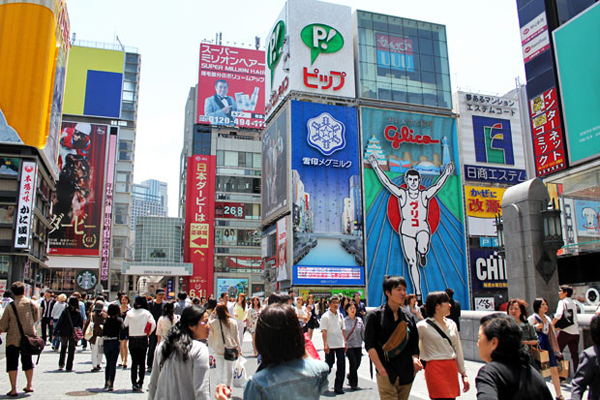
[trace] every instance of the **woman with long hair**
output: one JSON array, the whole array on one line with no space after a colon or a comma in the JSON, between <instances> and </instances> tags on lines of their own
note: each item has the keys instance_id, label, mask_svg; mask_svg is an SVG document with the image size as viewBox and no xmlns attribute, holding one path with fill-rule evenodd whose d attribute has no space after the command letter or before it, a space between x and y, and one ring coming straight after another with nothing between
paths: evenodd
<instances>
[{"instance_id":1,"label":"woman with long hair","mask_svg":"<svg viewBox=\"0 0 600 400\"><path fill-rule=\"evenodd\" d=\"M535 329L537 333L539 347L543 350L548 351L549 356L550 370L552 382L555 389L556 397L557 400L561 400L563 399L558 371L558 366L556 354L560 354L559 348L552 322L552 319L546 315L549 309L547 301L543 298L536 298L533 303L534 314L528 317L528 321Z\"/></svg>"},{"instance_id":2,"label":"woman with long hair","mask_svg":"<svg viewBox=\"0 0 600 400\"><path fill-rule=\"evenodd\" d=\"M146 298L142 296L136 296L133 309L128 312L124 322L124 326L129 328L129 348L132 360L131 372L132 390L136 392L141 392L145 375L146 356L148 348L148 336L154 331L156 324L152 314L148 311L148 307Z\"/></svg>"},{"instance_id":3,"label":"woman with long hair","mask_svg":"<svg viewBox=\"0 0 600 400\"><path fill-rule=\"evenodd\" d=\"M91 349L92 368L91 372L99 372L101 369L103 350L102 337L101 339L102 331L102 324L104 323L105 317L103 312L104 306L104 301L98 299L88 313L88 317L83 329L83 333L87 330L89 325L93 323L92 336L89 341Z\"/></svg>"},{"instance_id":4,"label":"woman with long hair","mask_svg":"<svg viewBox=\"0 0 600 400\"><path fill-rule=\"evenodd\" d=\"M515 319L500 313L484 316L480 322L478 340L479 356L486 364L479 371L476 379L477 397L489 399L514 399L518 397L523 399L552 400L552 396L544 380L541 376L529 362L530 358L528 353L522 343L522 331Z\"/></svg>"},{"instance_id":5,"label":"woman with long hair","mask_svg":"<svg viewBox=\"0 0 600 400\"><path fill-rule=\"evenodd\" d=\"M304 332L308 333L309 339L313 340L312 339L314 329L319 327L319 323L317 317L317 312L316 308L317 304L315 302L314 295L309 293L307 300L306 311L309 315L309 319L305 327Z\"/></svg>"},{"instance_id":6,"label":"woman with long hair","mask_svg":"<svg viewBox=\"0 0 600 400\"><path fill-rule=\"evenodd\" d=\"M72 371L74 359L76 343L74 336L75 328L81 329L83 325L83 319L80 310L79 301L76 296L71 296L68 301L67 306L61 315L54 329L55 329L54 334L60 336L61 346L59 360L59 370L63 370L65 367L65 357L68 349L68 356L66 362L66 371Z\"/></svg>"},{"instance_id":7,"label":"woman with long hair","mask_svg":"<svg viewBox=\"0 0 600 400\"><path fill-rule=\"evenodd\" d=\"M62 293L57 296L55 305L52 309L53 328L55 328L62 313L67 305L67 298L66 294ZM60 336L54 335L52 341L52 348L54 351L58 351L60 346Z\"/></svg>"},{"instance_id":8,"label":"woman with long hair","mask_svg":"<svg viewBox=\"0 0 600 400\"><path fill-rule=\"evenodd\" d=\"M107 391L113 391L114 380L116 373L116 366L119 355L120 347L120 338L124 327L119 305L115 304L109 304L107 312L107 317L104 322L102 333L104 354L106 358L105 377L105 385L104 389Z\"/></svg>"},{"instance_id":9,"label":"woman with long hair","mask_svg":"<svg viewBox=\"0 0 600 400\"><path fill-rule=\"evenodd\" d=\"M531 346L537 345L538 341L538 337L536 333L535 328L528 322L527 317L528 315L527 310L528 304L524 300L520 299L512 299L508 301L507 314L516 320L523 332L523 343L526 347L528 351Z\"/></svg>"},{"instance_id":10,"label":"woman with long hair","mask_svg":"<svg viewBox=\"0 0 600 400\"><path fill-rule=\"evenodd\" d=\"M254 352L254 356L257 357L258 354L256 349L255 342L255 336L256 324L261 310L261 306L260 299L256 297L252 297L250 307L247 309L245 318L247 330L252 336L252 344Z\"/></svg>"},{"instance_id":11,"label":"woman with long hair","mask_svg":"<svg viewBox=\"0 0 600 400\"><path fill-rule=\"evenodd\" d=\"M162 339L173 325L176 324L180 317L180 316L174 313L174 302L167 302L163 307L163 315L159 319L157 323L156 336L157 334L157 343L160 343Z\"/></svg>"},{"instance_id":12,"label":"woman with long hair","mask_svg":"<svg viewBox=\"0 0 600 400\"><path fill-rule=\"evenodd\" d=\"M417 303L417 296L414 294L409 294L411 295L407 295L406 300L407 304L407 308L415 320L415 324L419 321L424 319L420 311L420 309Z\"/></svg>"},{"instance_id":13,"label":"woman with long hair","mask_svg":"<svg viewBox=\"0 0 600 400\"><path fill-rule=\"evenodd\" d=\"M217 384L225 384L230 390L232 385L234 361L224 360L225 348L232 349L236 349L241 356L241 347L236 323L227 310L227 306L223 304L219 304L215 309L216 313L216 318L210 322L211 335L209 336L211 347L214 352L214 357L216 361L217 375Z\"/></svg>"},{"instance_id":14,"label":"woman with long hair","mask_svg":"<svg viewBox=\"0 0 600 400\"><path fill-rule=\"evenodd\" d=\"M208 314L205 309L197 305L193 305L184 309L180 318L168 332L158 346L156 350L149 387L149 400L186 400L190 399L207 400L211 398L210 389L209 362L209 353L207 347L204 343L209 335Z\"/></svg>"},{"instance_id":15,"label":"woman with long hair","mask_svg":"<svg viewBox=\"0 0 600 400\"><path fill-rule=\"evenodd\" d=\"M463 384L463 392L467 392L470 387L465 368L462 346L456 323L449 318L450 312L450 299L445 291L436 291L428 294L426 300L427 320L420 321L417 325L420 341L421 359L427 362L425 369L425 377L430 399L453 399L460 396L459 373Z\"/></svg>"},{"instance_id":16,"label":"woman with long hair","mask_svg":"<svg viewBox=\"0 0 600 400\"><path fill-rule=\"evenodd\" d=\"M128 355L128 349L129 329L125 327L122 331L121 336L120 344L120 348L121 364L118 365L124 369L128 368L127 367ZM124 294L119 297L120 317L123 320L125 320L127 314L131 308L129 304L130 302L129 295Z\"/></svg>"},{"instance_id":17,"label":"woman with long hair","mask_svg":"<svg viewBox=\"0 0 600 400\"><path fill-rule=\"evenodd\" d=\"M243 395L244 399L287 398L296 393L301 393L303 399L317 399L327 389L329 368L326 363L305 356L305 340L295 312L291 306L284 304L271 304L261 314L257 322L256 333L256 347L262 358L261 369L248 379Z\"/></svg>"},{"instance_id":18,"label":"woman with long hair","mask_svg":"<svg viewBox=\"0 0 600 400\"><path fill-rule=\"evenodd\" d=\"M234 306L234 318L238 328L239 339L240 347L243 342L245 324L244 322L246 310L246 295L243 293L239 293L236 302Z\"/></svg>"}]
</instances>

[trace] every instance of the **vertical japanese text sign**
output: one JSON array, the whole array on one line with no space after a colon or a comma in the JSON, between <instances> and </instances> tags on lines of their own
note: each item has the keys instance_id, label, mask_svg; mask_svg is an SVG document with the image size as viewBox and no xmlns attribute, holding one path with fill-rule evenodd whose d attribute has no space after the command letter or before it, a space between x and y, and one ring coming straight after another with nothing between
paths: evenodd
<instances>
[{"instance_id":1,"label":"vertical japanese text sign","mask_svg":"<svg viewBox=\"0 0 600 400\"><path fill-rule=\"evenodd\" d=\"M102 242L101 249L100 278L100 282L105 289L109 290L109 275L110 259L111 237L114 179L114 172L116 153L116 147L118 132L118 127L110 127L109 148L107 158L106 178L105 183L104 205Z\"/></svg>"},{"instance_id":2,"label":"vertical japanese text sign","mask_svg":"<svg viewBox=\"0 0 600 400\"><path fill-rule=\"evenodd\" d=\"M30 244L33 210L36 190L37 176L37 163L33 161L23 161L21 165L21 174L18 204L15 231L14 247L20 249L30 249Z\"/></svg>"}]
</instances>

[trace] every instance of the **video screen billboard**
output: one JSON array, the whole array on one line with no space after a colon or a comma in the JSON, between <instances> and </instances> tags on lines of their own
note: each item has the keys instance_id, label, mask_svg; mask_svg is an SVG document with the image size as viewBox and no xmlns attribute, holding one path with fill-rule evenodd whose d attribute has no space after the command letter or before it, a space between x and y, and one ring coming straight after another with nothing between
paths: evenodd
<instances>
[{"instance_id":1,"label":"video screen billboard","mask_svg":"<svg viewBox=\"0 0 600 400\"><path fill-rule=\"evenodd\" d=\"M287 123L288 113L287 107L280 114L270 121L269 125L263 133L262 142L262 204L261 211L263 224L270 222L282 212L288 208L288 155L287 151L288 131Z\"/></svg>"},{"instance_id":2,"label":"video screen billboard","mask_svg":"<svg viewBox=\"0 0 600 400\"><path fill-rule=\"evenodd\" d=\"M360 184L359 145L357 119L357 112L354 108L296 101L292 101L292 183L292 213L294 237L294 284L340 285L359 284L363 267L362 200ZM337 274L347 270L352 272L347 276L336 278ZM324 279L318 278L327 275Z\"/></svg>"},{"instance_id":3,"label":"video screen billboard","mask_svg":"<svg viewBox=\"0 0 600 400\"><path fill-rule=\"evenodd\" d=\"M375 306L383 303L385 299L381 286L384 275L400 275L407 278L408 291L424 299L430 291L443 290L448 287L455 289L455 298L463 304L469 304L465 233L460 172L454 165L460 165L455 118L363 107L361 114L363 138L364 191L365 199L366 270L368 283L369 304Z\"/></svg>"},{"instance_id":4,"label":"video screen billboard","mask_svg":"<svg viewBox=\"0 0 600 400\"><path fill-rule=\"evenodd\" d=\"M248 290L249 288L248 279L232 278L217 278L217 285L215 293L219 295L224 292L228 293L230 298L232 300L237 298L238 294L243 293L249 296L250 294Z\"/></svg>"},{"instance_id":5,"label":"video screen billboard","mask_svg":"<svg viewBox=\"0 0 600 400\"><path fill-rule=\"evenodd\" d=\"M68 72L66 80L64 103L64 114L95 116L111 118L120 118L121 112L121 103L123 88L123 80L125 57L125 51L111 50L87 47L74 46L71 50L68 62Z\"/></svg>"},{"instance_id":6,"label":"video screen billboard","mask_svg":"<svg viewBox=\"0 0 600 400\"><path fill-rule=\"evenodd\" d=\"M60 170L59 178L53 207L52 228L49 233L50 254L67 255L98 256L101 239L103 212L102 204L104 188L106 161L106 154L109 132L109 127L105 125L69 122L63 122L61 134L58 165Z\"/></svg>"},{"instance_id":7,"label":"video screen billboard","mask_svg":"<svg viewBox=\"0 0 600 400\"><path fill-rule=\"evenodd\" d=\"M290 265L288 258L287 226L287 217L284 217L277 221L277 253L275 267L276 265L276 281L279 282L289 280L291 276Z\"/></svg>"},{"instance_id":8,"label":"video screen billboard","mask_svg":"<svg viewBox=\"0 0 600 400\"><path fill-rule=\"evenodd\" d=\"M594 44L600 42L600 6L596 4L580 15L555 31L554 38L566 133L567 146L570 164L578 164L600 155L600 115L598 111L600 107L600 97L598 93L598 65L600 65L600 48Z\"/></svg>"},{"instance_id":9,"label":"video screen billboard","mask_svg":"<svg viewBox=\"0 0 600 400\"><path fill-rule=\"evenodd\" d=\"M265 51L251 49L223 46L207 43L200 43L200 63L198 87L198 100L197 123L206 124L244 127L249 128L262 128L264 124L265 86Z\"/></svg>"}]
</instances>

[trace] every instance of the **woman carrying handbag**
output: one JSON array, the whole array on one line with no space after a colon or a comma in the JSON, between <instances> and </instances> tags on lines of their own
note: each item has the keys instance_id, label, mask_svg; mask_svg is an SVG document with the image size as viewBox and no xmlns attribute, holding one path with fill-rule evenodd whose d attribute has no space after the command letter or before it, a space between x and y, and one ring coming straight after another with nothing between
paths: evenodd
<instances>
[{"instance_id":1,"label":"woman carrying handbag","mask_svg":"<svg viewBox=\"0 0 600 400\"><path fill-rule=\"evenodd\" d=\"M76 297L71 296L68 301L68 305L61 315L55 327L54 334L60 336L61 340L59 362L59 370L63 370L65 367L65 358L67 351L66 370L68 372L72 371L73 367L76 344L83 338L82 325L83 327L83 319L80 310L79 301Z\"/></svg>"},{"instance_id":2,"label":"woman carrying handbag","mask_svg":"<svg viewBox=\"0 0 600 400\"><path fill-rule=\"evenodd\" d=\"M217 384L225 384L230 390L233 382L233 370L236 358L241 354L241 349L237 327L237 323L230 315L225 305L219 304L215 309L217 317L210 324L211 330L210 339L211 347L215 353L214 357L216 361L217 375Z\"/></svg>"},{"instance_id":3,"label":"woman carrying handbag","mask_svg":"<svg viewBox=\"0 0 600 400\"><path fill-rule=\"evenodd\" d=\"M129 348L132 360L131 373L132 390L135 392L141 392L145 375L146 355L148 348L148 337L155 329L156 323L152 315L148 310L147 301L145 297L141 296L137 296L134 301L134 306L132 310L128 312L124 322L124 326L129 328Z\"/></svg>"}]
</instances>

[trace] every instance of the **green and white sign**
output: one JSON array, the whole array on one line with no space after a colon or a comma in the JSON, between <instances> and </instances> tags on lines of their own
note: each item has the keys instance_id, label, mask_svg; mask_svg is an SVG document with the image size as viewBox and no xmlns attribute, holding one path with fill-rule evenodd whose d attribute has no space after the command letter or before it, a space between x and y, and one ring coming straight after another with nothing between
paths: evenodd
<instances>
[{"instance_id":1,"label":"green and white sign","mask_svg":"<svg viewBox=\"0 0 600 400\"><path fill-rule=\"evenodd\" d=\"M330 26L322 24L312 24L303 28L301 32L301 36L303 43L311 49L311 66L315 61L320 53L334 53L342 49L344 45L344 40L342 35L334 28Z\"/></svg>"},{"instance_id":2,"label":"green and white sign","mask_svg":"<svg viewBox=\"0 0 600 400\"><path fill-rule=\"evenodd\" d=\"M566 138L570 164L577 164L596 157L600 155L600 76L598 68L600 64L600 3L598 3L554 32L554 39L566 131Z\"/></svg>"},{"instance_id":3,"label":"green and white sign","mask_svg":"<svg viewBox=\"0 0 600 400\"><path fill-rule=\"evenodd\" d=\"M82 270L84 271L79 272L76 278L77 285L81 288L85 290L89 290L93 288L98 283L98 279L95 273L91 271L87 270Z\"/></svg>"}]
</instances>

